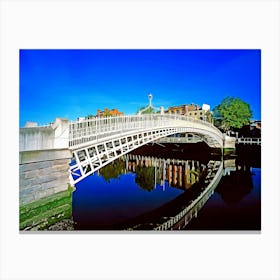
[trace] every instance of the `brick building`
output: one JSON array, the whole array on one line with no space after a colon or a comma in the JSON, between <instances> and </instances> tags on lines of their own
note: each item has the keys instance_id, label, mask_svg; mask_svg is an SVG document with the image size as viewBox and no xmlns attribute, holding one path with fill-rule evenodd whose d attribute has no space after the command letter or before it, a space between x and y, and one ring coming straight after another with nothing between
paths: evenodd
<instances>
[{"instance_id":1,"label":"brick building","mask_svg":"<svg viewBox=\"0 0 280 280\"><path fill-rule=\"evenodd\" d=\"M169 107L166 111L166 113L171 114L184 115L192 117L196 119L203 120L207 120L205 121L211 122L213 121L213 117L211 112L210 110L210 106L206 104L204 104L201 108L199 105L193 104L184 104L182 105L175 106Z\"/></svg>"},{"instance_id":2,"label":"brick building","mask_svg":"<svg viewBox=\"0 0 280 280\"><path fill-rule=\"evenodd\" d=\"M172 114L186 115L188 112L193 111L199 110L201 109L199 105L191 104L189 105L185 104L183 105L179 105L170 107L167 109L167 113Z\"/></svg>"},{"instance_id":3,"label":"brick building","mask_svg":"<svg viewBox=\"0 0 280 280\"><path fill-rule=\"evenodd\" d=\"M104 111L102 111L99 109L98 108L96 117L112 116L122 116L125 114L121 112L116 109L111 109L111 110L107 108L105 108Z\"/></svg>"}]
</instances>

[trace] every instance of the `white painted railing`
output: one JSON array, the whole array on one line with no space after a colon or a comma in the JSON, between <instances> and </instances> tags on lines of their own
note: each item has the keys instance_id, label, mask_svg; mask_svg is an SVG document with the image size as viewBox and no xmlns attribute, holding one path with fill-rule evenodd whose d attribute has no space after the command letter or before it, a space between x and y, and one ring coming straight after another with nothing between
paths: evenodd
<instances>
[{"instance_id":1,"label":"white painted railing","mask_svg":"<svg viewBox=\"0 0 280 280\"><path fill-rule=\"evenodd\" d=\"M152 114L148 115L136 115L116 117L97 118L69 123L69 147L73 152L75 159L75 164L71 165L70 171L72 175L72 184L77 183L101 168L119 157L128 153L146 144L164 137L178 133L188 132L203 135L203 138L209 146L216 148L223 148L223 134L215 127L209 123L184 116L157 114Z\"/></svg>"},{"instance_id":2,"label":"white painted railing","mask_svg":"<svg viewBox=\"0 0 280 280\"><path fill-rule=\"evenodd\" d=\"M261 138L238 138L237 141L238 144L252 144L250 145L254 144L261 145Z\"/></svg>"},{"instance_id":3,"label":"white painted railing","mask_svg":"<svg viewBox=\"0 0 280 280\"><path fill-rule=\"evenodd\" d=\"M187 137L168 137L162 138L157 141L160 143L173 143L177 144L182 143L196 143L201 142L203 141L201 137L195 136L191 138Z\"/></svg>"},{"instance_id":4,"label":"white painted railing","mask_svg":"<svg viewBox=\"0 0 280 280\"><path fill-rule=\"evenodd\" d=\"M88 143L95 143L102 142L102 139L107 139L116 135L120 135L135 131L144 131L157 128L184 127L200 129L205 130L205 135L208 132L217 136L217 138L223 139L222 133L210 123L185 116L166 114L148 114L144 115L130 115L111 117L95 118L72 122L69 125L69 147L72 149L78 148L84 146Z\"/></svg>"}]
</instances>

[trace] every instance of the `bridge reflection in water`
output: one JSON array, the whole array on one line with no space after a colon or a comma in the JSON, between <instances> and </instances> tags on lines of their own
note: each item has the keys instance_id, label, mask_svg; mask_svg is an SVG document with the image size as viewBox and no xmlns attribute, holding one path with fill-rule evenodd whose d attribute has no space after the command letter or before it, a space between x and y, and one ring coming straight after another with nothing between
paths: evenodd
<instances>
[{"instance_id":1,"label":"bridge reflection in water","mask_svg":"<svg viewBox=\"0 0 280 280\"><path fill-rule=\"evenodd\" d=\"M181 159L161 158L132 154L128 154L97 171L94 175L89 177L90 183L87 187L85 182L81 182L77 185L77 189L73 195L73 216L76 223L76 229L97 230L161 230L180 229L185 227L203 206L213 193L223 174L223 166L220 160L211 160L208 162L204 160L189 160ZM83 188L88 188L84 198L79 192L83 192Z\"/></svg>"}]
</instances>

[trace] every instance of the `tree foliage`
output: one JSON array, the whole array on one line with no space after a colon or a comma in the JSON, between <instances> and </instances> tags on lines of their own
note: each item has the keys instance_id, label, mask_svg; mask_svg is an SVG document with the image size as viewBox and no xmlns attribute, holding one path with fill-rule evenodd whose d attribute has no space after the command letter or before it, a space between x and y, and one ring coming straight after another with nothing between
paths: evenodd
<instances>
[{"instance_id":1,"label":"tree foliage","mask_svg":"<svg viewBox=\"0 0 280 280\"><path fill-rule=\"evenodd\" d=\"M88 119L93 119L95 116L92 114L87 115L85 118Z\"/></svg>"},{"instance_id":2,"label":"tree foliage","mask_svg":"<svg viewBox=\"0 0 280 280\"><path fill-rule=\"evenodd\" d=\"M159 113L152 107L141 107L136 113L137 115L140 111L141 113L142 114L150 114Z\"/></svg>"},{"instance_id":3,"label":"tree foliage","mask_svg":"<svg viewBox=\"0 0 280 280\"><path fill-rule=\"evenodd\" d=\"M240 128L250 123L250 119L252 116L252 112L250 108L250 105L238 98L229 97L225 97L219 105L215 107L213 111L214 111L215 125L226 131L227 131L234 128Z\"/></svg>"},{"instance_id":4,"label":"tree foliage","mask_svg":"<svg viewBox=\"0 0 280 280\"><path fill-rule=\"evenodd\" d=\"M213 115L212 114L209 110L205 113L206 117L206 121L212 123L213 121Z\"/></svg>"}]
</instances>

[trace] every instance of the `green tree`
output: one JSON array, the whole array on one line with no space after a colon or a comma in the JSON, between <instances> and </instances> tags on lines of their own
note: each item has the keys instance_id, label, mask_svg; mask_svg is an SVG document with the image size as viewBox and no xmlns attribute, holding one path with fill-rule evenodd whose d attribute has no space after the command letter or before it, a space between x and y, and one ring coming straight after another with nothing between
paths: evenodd
<instances>
[{"instance_id":1,"label":"green tree","mask_svg":"<svg viewBox=\"0 0 280 280\"><path fill-rule=\"evenodd\" d=\"M214 108L214 124L220 128L225 131L236 128L240 128L250 123L250 119L252 116L252 112L250 108L250 105L238 98L228 97L224 98L221 103Z\"/></svg>"},{"instance_id":2,"label":"green tree","mask_svg":"<svg viewBox=\"0 0 280 280\"><path fill-rule=\"evenodd\" d=\"M205 113L206 117L206 121L212 123L213 121L213 117L212 112L210 112L209 110Z\"/></svg>"},{"instance_id":3,"label":"green tree","mask_svg":"<svg viewBox=\"0 0 280 280\"><path fill-rule=\"evenodd\" d=\"M141 114L150 114L159 113L152 107L142 107L135 113L138 114L141 110Z\"/></svg>"},{"instance_id":4,"label":"green tree","mask_svg":"<svg viewBox=\"0 0 280 280\"><path fill-rule=\"evenodd\" d=\"M88 119L93 119L95 116L92 114L87 115L85 118Z\"/></svg>"}]
</instances>

